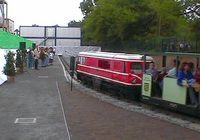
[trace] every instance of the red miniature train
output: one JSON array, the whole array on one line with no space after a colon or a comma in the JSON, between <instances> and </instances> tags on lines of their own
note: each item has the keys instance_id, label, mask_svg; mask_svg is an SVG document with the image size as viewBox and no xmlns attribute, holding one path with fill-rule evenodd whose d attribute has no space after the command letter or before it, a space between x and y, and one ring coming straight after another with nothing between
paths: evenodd
<instances>
[{"instance_id":1,"label":"red miniature train","mask_svg":"<svg viewBox=\"0 0 200 140\"><path fill-rule=\"evenodd\" d=\"M95 86L99 88L102 88L106 86L111 89L111 88L116 90L121 92L119 93L123 93L123 97L126 94L134 94L132 90L136 91L136 87L141 87L142 81L142 77L143 73L145 70L144 56L143 55L135 54L115 53L101 52L80 52L78 56L77 75L78 79L80 80L84 83ZM146 59L147 64L152 61L154 61L152 57L147 56ZM132 88L135 87L134 89Z\"/></svg>"}]
</instances>

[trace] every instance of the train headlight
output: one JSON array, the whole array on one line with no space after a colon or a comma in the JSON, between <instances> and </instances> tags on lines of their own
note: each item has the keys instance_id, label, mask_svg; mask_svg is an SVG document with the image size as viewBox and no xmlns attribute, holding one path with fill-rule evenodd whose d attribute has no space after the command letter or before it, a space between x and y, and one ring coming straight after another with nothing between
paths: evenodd
<instances>
[{"instance_id":1,"label":"train headlight","mask_svg":"<svg viewBox=\"0 0 200 140\"><path fill-rule=\"evenodd\" d=\"M134 84L136 84L137 83L137 79L135 79L131 82Z\"/></svg>"}]
</instances>

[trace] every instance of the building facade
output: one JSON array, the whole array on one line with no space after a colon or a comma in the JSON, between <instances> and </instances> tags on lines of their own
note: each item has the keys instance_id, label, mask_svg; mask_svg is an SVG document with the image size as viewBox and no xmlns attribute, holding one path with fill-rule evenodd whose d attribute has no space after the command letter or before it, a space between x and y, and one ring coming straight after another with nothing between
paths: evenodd
<instances>
[{"instance_id":1,"label":"building facade","mask_svg":"<svg viewBox=\"0 0 200 140\"><path fill-rule=\"evenodd\" d=\"M33 41L39 46L81 46L81 29L80 27L76 27L58 26L40 26L34 25L32 26L20 26L19 29L19 34L20 36Z\"/></svg>"},{"instance_id":2,"label":"building facade","mask_svg":"<svg viewBox=\"0 0 200 140\"><path fill-rule=\"evenodd\" d=\"M2 30L10 33L14 33L14 21L8 18L8 2L7 4L6 0L0 0L0 30Z\"/></svg>"}]
</instances>

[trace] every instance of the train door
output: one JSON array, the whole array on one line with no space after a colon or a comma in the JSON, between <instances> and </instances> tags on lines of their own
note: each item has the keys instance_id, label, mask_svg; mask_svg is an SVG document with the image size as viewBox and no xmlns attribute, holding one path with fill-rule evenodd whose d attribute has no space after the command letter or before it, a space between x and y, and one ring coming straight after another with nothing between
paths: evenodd
<instances>
[{"instance_id":1,"label":"train door","mask_svg":"<svg viewBox=\"0 0 200 140\"><path fill-rule=\"evenodd\" d=\"M126 82L127 76L126 78L125 72L126 74L126 63L127 62L123 61L114 60L113 63L113 70L112 79L124 82Z\"/></svg>"}]
</instances>

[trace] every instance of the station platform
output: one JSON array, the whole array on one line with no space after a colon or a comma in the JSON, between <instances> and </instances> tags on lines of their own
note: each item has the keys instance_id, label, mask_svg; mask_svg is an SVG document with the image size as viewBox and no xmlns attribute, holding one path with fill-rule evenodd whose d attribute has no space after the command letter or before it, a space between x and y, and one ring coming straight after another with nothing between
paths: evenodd
<instances>
[{"instance_id":1,"label":"station platform","mask_svg":"<svg viewBox=\"0 0 200 140\"><path fill-rule=\"evenodd\" d=\"M155 118L149 117L139 113L129 111L107 103L84 93L83 93L82 89L74 88L72 92L70 90L70 84L66 79L63 72L63 69L57 57L55 57L54 65L47 67L40 67L40 70L36 70L28 69L28 72L16 76L16 83L6 83L0 86L0 139L3 140L166 140L180 140L178 139L187 140L196 140L200 139L200 133L195 131L160 120Z\"/></svg>"}]
</instances>

